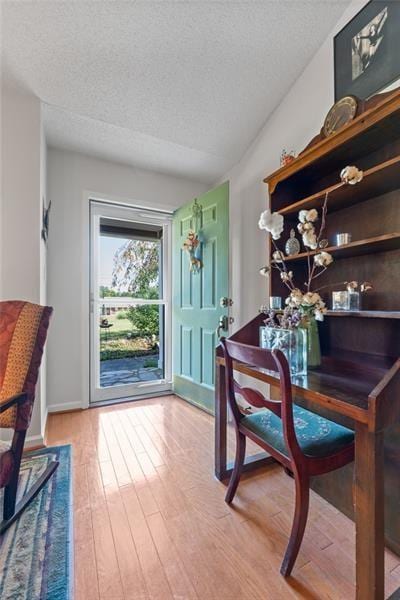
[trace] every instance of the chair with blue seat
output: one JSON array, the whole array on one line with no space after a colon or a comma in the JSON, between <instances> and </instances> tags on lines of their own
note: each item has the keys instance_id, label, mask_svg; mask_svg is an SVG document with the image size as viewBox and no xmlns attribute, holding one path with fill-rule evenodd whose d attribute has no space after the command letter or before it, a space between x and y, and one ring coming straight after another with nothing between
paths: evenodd
<instances>
[{"instance_id":1,"label":"chair with blue seat","mask_svg":"<svg viewBox=\"0 0 400 600\"><path fill-rule=\"evenodd\" d=\"M312 412L293 404L290 372L287 360L280 350L268 350L232 341L222 338L221 344L225 360L226 374L226 394L233 416L236 434L236 453L234 467L227 491L225 500L229 505L234 498L240 479L245 456L247 437L264 449L284 467L286 471L293 475L295 482L296 497L294 518L290 537L280 571L282 575L289 576L295 563L303 537L308 516L309 502L310 477L330 472L344 466L354 460L354 433L349 429ZM247 387L242 387L234 380L232 360L254 367L264 368L278 373L280 385L280 400L267 399L257 390ZM236 400L235 392L239 394L252 406L263 410L249 414L244 414Z\"/></svg>"}]
</instances>

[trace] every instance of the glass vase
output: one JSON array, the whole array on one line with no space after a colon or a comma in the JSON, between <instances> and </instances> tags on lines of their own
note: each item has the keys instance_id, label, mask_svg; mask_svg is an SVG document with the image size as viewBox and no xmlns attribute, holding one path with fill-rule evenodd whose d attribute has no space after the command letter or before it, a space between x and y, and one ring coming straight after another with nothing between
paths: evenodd
<instances>
[{"instance_id":1,"label":"glass vase","mask_svg":"<svg viewBox=\"0 0 400 600\"><path fill-rule=\"evenodd\" d=\"M287 329L265 326L260 326L260 347L272 350L280 349L283 352L289 364L291 375L296 376L307 375L307 331L301 328Z\"/></svg>"},{"instance_id":2,"label":"glass vase","mask_svg":"<svg viewBox=\"0 0 400 600\"><path fill-rule=\"evenodd\" d=\"M349 292L346 290L339 291L332 291L332 310L343 311L348 311L350 307L349 304Z\"/></svg>"},{"instance_id":3,"label":"glass vase","mask_svg":"<svg viewBox=\"0 0 400 600\"><path fill-rule=\"evenodd\" d=\"M307 332L307 352L308 368L314 368L321 366L321 355L319 335L318 326L316 319L312 316L306 319L301 327Z\"/></svg>"},{"instance_id":4,"label":"glass vase","mask_svg":"<svg viewBox=\"0 0 400 600\"><path fill-rule=\"evenodd\" d=\"M360 292L353 290L349 292L349 310L352 311L359 311L361 307L360 306Z\"/></svg>"}]
</instances>

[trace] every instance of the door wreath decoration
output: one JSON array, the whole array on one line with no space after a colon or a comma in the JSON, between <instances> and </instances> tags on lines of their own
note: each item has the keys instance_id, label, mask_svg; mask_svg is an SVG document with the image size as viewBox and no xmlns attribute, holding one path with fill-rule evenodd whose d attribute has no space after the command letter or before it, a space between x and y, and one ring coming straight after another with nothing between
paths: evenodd
<instances>
[{"instance_id":1,"label":"door wreath decoration","mask_svg":"<svg viewBox=\"0 0 400 600\"><path fill-rule=\"evenodd\" d=\"M203 266L201 258L201 249L202 243L200 226L201 224L202 206L198 204L197 199L195 199L192 211L193 229L188 230L187 236L181 248L188 253L189 257L190 271L197 274Z\"/></svg>"}]
</instances>

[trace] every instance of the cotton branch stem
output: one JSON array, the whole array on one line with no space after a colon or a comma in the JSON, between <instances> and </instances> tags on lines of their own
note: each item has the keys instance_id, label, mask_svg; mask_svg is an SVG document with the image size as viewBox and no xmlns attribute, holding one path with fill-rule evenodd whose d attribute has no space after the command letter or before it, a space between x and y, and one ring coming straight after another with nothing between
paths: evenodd
<instances>
[{"instance_id":1,"label":"cotton branch stem","mask_svg":"<svg viewBox=\"0 0 400 600\"><path fill-rule=\"evenodd\" d=\"M330 283L332 284L327 284L316 289L315 292L318 292L324 289L336 286L344 285L348 282L344 281L340 281L342 282Z\"/></svg>"},{"instance_id":2,"label":"cotton branch stem","mask_svg":"<svg viewBox=\"0 0 400 600\"><path fill-rule=\"evenodd\" d=\"M307 259L308 277L308 282L306 283L307 291L309 291L310 287L310 274L311 270L310 259L310 253L307 254Z\"/></svg>"},{"instance_id":3,"label":"cotton branch stem","mask_svg":"<svg viewBox=\"0 0 400 600\"><path fill-rule=\"evenodd\" d=\"M321 224L318 235L317 240L317 249L322 236L325 229L326 223L326 219L328 199L328 194L326 192L322 209ZM310 291L311 283L314 279L320 275L323 271L314 276L316 265L314 260L311 270L310 269L310 254L308 254L308 272L309 274L307 286L307 291Z\"/></svg>"},{"instance_id":4,"label":"cotton branch stem","mask_svg":"<svg viewBox=\"0 0 400 600\"><path fill-rule=\"evenodd\" d=\"M313 280L314 280L324 273L327 269L327 267L324 267L320 272L314 275ZM314 291L316 291L315 289Z\"/></svg>"},{"instance_id":5,"label":"cotton branch stem","mask_svg":"<svg viewBox=\"0 0 400 600\"><path fill-rule=\"evenodd\" d=\"M288 278L285 282L285 280L281 278L282 281L291 292L294 288L294 285L288 275L288 271L286 265L284 261L282 261L283 268L280 267L278 262L276 261L274 264L275 268L277 268L280 272L281 273L285 273L288 277ZM273 246L280 256L282 253L279 249L275 241L271 235L271 241Z\"/></svg>"}]
</instances>

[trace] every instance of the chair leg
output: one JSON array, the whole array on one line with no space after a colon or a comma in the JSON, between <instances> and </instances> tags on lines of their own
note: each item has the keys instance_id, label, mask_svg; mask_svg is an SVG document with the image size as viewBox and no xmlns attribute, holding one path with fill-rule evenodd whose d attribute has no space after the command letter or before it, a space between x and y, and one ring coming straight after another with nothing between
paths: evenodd
<instances>
[{"instance_id":1,"label":"chair leg","mask_svg":"<svg viewBox=\"0 0 400 600\"><path fill-rule=\"evenodd\" d=\"M303 537L307 520L309 507L309 480L308 476L300 477L296 472L295 476L296 496L295 513L290 538L280 570L281 574L286 577L290 576L298 554Z\"/></svg>"},{"instance_id":2,"label":"chair leg","mask_svg":"<svg viewBox=\"0 0 400 600\"><path fill-rule=\"evenodd\" d=\"M3 535L8 528L17 520L22 513L36 497L55 471L59 465L59 461L53 460L48 465L46 469L42 474L35 482L26 494L21 499L15 507L15 498L14 501L14 510L7 518L4 510L4 519L0 524L0 535Z\"/></svg>"},{"instance_id":3,"label":"chair leg","mask_svg":"<svg viewBox=\"0 0 400 600\"><path fill-rule=\"evenodd\" d=\"M284 471L288 477L294 478L293 472L288 468L286 467L284 467Z\"/></svg>"},{"instance_id":4,"label":"chair leg","mask_svg":"<svg viewBox=\"0 0 400 600\"><path fill-rule=\"evenodd\" d=\"M3 507L3 522L7 521L13 516L15 509L20 467L26 432L27 431L15 431L12 439L11 450L14 462L12 475L8 483L4 488Z\"/></svg>"},{"instance_id":5,"label":"chair leg","mask_svg":"<svg viewBox=\"0 0 400 600\"><path fill-rule=\"evenodd\" d=\"M12 517L15 511L16 499L17 492L18 478L19 472L15 471L10 482L8 484L4 489L3 508L3 518L5 522Z\"/></svg>"},{"instance_id":6,"label":"chair leg","mask_svg":"<svg viewBox=\"0 0 400 600\"><path fill-rule=\"evenodd\" d=\"M246 436L241 433L237 430L236 437L236 451L234 467L230 480L225 498L225 502L229 504L231 503L235 495L240 479L243 465L245 457L246 443Z\"/></svg>"}]
</instances>

